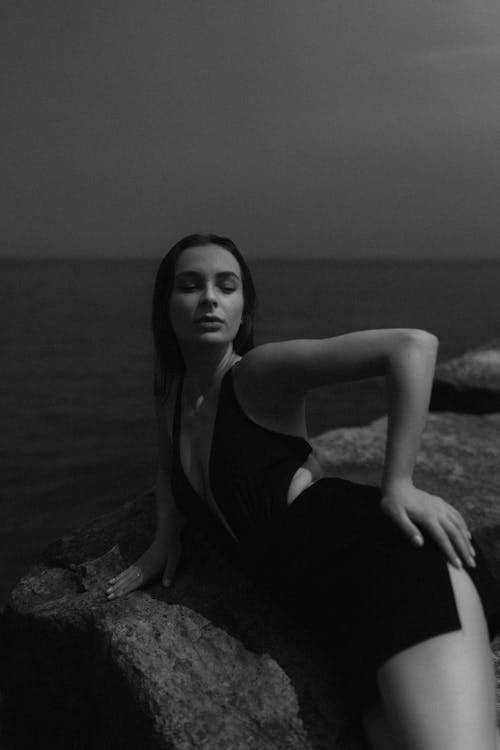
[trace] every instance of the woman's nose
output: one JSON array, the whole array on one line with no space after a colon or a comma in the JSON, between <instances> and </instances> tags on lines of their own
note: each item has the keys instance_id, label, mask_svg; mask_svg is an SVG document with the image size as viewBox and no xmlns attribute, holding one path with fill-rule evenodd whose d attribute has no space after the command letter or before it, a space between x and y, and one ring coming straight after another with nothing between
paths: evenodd
<instances>
[{"instance_id":1,"label":"woman's nose","mask_svg":"<svg viewBox=\"0 0 500 750\"><path fill-rule=\"evenodd\" d=\"M204 301L215 302L216 302L217 299L214 285L207 283L209 284L205 284L203 297Z\"/></svg>"}]
</instances>

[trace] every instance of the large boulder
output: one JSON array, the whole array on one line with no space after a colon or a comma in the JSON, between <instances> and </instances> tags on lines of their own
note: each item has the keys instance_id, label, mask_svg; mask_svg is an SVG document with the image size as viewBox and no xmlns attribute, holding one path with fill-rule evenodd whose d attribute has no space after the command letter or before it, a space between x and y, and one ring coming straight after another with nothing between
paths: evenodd
<instances>
[{"instance_id":1,"label":"large boulder","mask_svg":"<svg viewBox=\"0 0 500 750\"><path fill-rule=\"evenodd\" d=\"M31 614L31 631L17 634L15 666L19 692L24 692L22 745L43 746L79 747L176 748L213 747L245 750L249 747L294 749L311 747L298 714L297 698L288 678L272 657L250 653L239 641L190 608L180 605L167 606L143 591L109 604L103 604L101 573L124 563L115 547L104 560L92 563L92 589L84 592L87 565L82 565L80 574L55 568L41 570L38 576L25 577L16 591L16 609L25 616L9 622L13 638L12 626L27 628L26 615ZM27 699L36 701L35 711L26 706Z\"/></svg>"},{"instance_id":2,"label":"large boulder","mask_svg":"<svg viewBox=\"0 0 500 750\"><path fill-rule=\"evenodd\" d=\"M192 530L185 535L183 556L173 586L166 590L159 581L112 602L104 596L107 580L136 558L149 543L155 519L155 495L151 492L49 545L42 560L21 579L12 592L1 620L3 649L2 689L4 693L6 731L16 750L44 747L96 750L101 748L183 750L203 748L207 750L322 750L334 746L366 750L358 730L349 724L333 670L309 635L255 589L251 583Z\"/></svg>"},{"instance_id":3,"label":"large boulder","mask_svg":"<svg viewBox=\"0 0 500 750\"><path fill-rule=\"evenodd\" d=\"M500 339L495 339L446 362L439 365L436 369L432 392L430 407L432 411L452 411L468 413L488 413L500 411Z\"/></svg>"},{"instance_id":4,"label":"large boulder","mask_svg":"<svg viewBox=\"0 0 500 750\"><path fill-rule=\"evenodd\" d=\"M137 557L148 544L154 527L155 495L151 492L48 546L43 558L16 584L2 617L3 681L7 727L22 750L36 747L98 749L102 748L235 749L359 750L366 748L357 728L350 724L329 660L308 634L282 612L192 530L186 534L183 557L173 587L165 590L159 581L112 603L103 594L107 579ZM500 437L500 415L478 416L434 414L429 417L416 466L416 484L446 498L460 509L478 538L500 582L500 509L497 501L500 473L496 450ZM386 421L381 419L366 427L334 430L312 440L329 474L373 484L379 483L384 456Z\"/></svg>"}]
</instances>

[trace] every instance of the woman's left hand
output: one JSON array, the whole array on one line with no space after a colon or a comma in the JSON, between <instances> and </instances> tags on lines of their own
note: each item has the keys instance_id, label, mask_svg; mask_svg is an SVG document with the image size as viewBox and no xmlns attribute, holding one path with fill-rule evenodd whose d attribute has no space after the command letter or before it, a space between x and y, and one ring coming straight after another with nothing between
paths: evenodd
<instances>
[{"instance_id":1,"label":"woman's left hand","mask_svg":"<svg viewBox=\"0 0 500 750\"><path fill-rule=\"evenodd\" d=\"M424 541L419 528L427 531L442 549L450 562L458 568L462 567L461 559L470 566L475 567L474 556L475 552L471 544L471 535L463 518L459 512L441 498L416 488L411 481L404 481L383 492L381 503L381 510L390 517L413 542L421 547Z\"/></svg>"}]
</instances>

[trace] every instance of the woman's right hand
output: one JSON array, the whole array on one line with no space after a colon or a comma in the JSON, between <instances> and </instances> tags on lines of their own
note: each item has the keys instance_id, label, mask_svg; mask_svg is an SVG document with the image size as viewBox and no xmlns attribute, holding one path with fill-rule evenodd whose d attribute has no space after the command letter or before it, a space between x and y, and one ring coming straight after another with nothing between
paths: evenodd
<instances>
[{"instance_id":1,"label":"woman's right hand","mask_svg":"<svg viewBox=\"0 0 500 750\"><path fill-rule=\"evenodd\" d=\"M163 568L162 585L166 587L171 585L182 550L181 542L179 536L167 545L155 540L138 560L109 581L109 586L105 593L108 600L115 599L127 594L145 584Z\"/></svg>"}]
</instances>

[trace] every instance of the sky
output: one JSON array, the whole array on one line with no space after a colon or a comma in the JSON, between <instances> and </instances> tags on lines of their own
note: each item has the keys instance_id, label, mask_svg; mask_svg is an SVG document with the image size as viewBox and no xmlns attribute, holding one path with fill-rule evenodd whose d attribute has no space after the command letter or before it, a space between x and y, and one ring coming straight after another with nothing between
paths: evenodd
<instances>
[{"instance_id":1,"label":"sky","mask_svg":"<svg viewBox=\"0 0 500 750\"><path fill-rule=\"evenodd\" d=\"M211 232L231 237L249 258L500 258L500 4L495 0L143 0L46 0L3 0L0 11L2 100L0 135L2 142L2 203L1 258L158 258L181 237L192 232Z\"/></svg>"}]
</instances>

